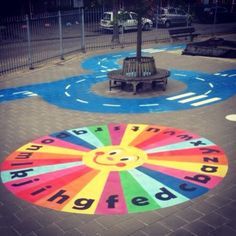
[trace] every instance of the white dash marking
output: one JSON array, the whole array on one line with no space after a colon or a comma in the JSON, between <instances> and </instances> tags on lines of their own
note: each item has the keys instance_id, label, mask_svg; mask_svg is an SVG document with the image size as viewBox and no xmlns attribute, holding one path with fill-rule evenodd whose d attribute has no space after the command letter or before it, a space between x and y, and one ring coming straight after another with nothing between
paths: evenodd
<instances>
[{"instance_id":1,"label":"white dash marking","mask_svg":"<svg viewBox=\"0 0 236 236\"><path fill-rule=\"evenodd\" d=\"M198 106L206 104L217 101L221 100L221 98L216 97L214 98L208 99L203 101L191 104L191 106Z\"/></svg>"},{"instance_id":2,"label":"white dash marking","mask_svg":"<svg viewBox=\"0 0 236 236\"><path fill-rule=\"evenodd\" d=\"M153 53L159 52L166 51L166 49L158 49L151 48L147 49L143 49L142 52Z\"/></svg>"},{"instance_id":3,"label":"white dash marking","mask_svg":"<svg viewBox=\"0 0 236 236\"><path fill-rule=\"evenodd\" d=\"M25 92L24 95L28 95L34 93L32 92Z\"/></svg>"},{"instance_id":4,"label":"white dash marking","mask_svg":"<svg viewBox=\"0 0 236 236\"><path fill-rule=\"evenodd\" d=\"M4 97L4 95L0 95L0 97Z\"/></svg>"},{"instance_id":5,"label":"white dash marking","mask_svg":"<svg viewBox=\"0 0 236 236\"><path fill-rule=\"evenodd\" d=\"M29 92L30 91L22 91L18 92L14 92L13 95L22 94Z\"/></svg>"},{"instance_id":6,"label":"white dash marking","mask_svg":"<svg viewBox=\"0 0 236 236\"><path fill-rule=\"evenodd\" d=\"M109 67L105 66L101 66L102 68L107 69Z\"/></svg>"},{"instance_id":7,"label":"white dash marking","mask_svg":"<svg viewBox=\"0 0 236 236\"><path fill-rule=\"evenodd\" d=\"M205 81L205 79L198 77L196 77L196 79L201 81Z\"/></svg>"},{"instance_id":8,"label":"white dash marking","mask_svg":"<svg viewBox=\"0 0 236 236\"><path fill-rule=\"evenodd\" d=\"M210 90L206 92L205 95L207 95L213 91L211 90Z\"/></svg>"},{"instance_id":9,"label":"white dash marking","mask_svg":"<svg viewBox=\"0 0 236 236\"><path fill-rule=\"evenodd\" d=\"M85 81L85 79L82 79L77 81L75 82L78 83Z\"/></svg>"},{"instance_id":10,"label":"white dash marking","mask_svg":"<svg viewBox=\"0 0 236 236\"><path fill-rule=\"evenodd\" d=\"M120 107L122 105L116 104L102 104L103 106L114 107Z\"/></svg>"},{"instance_id":11,"label":"white dash marking","mask_svg":"<svg viewBox=\"0 0 236 236\"><path fill-rule=\"evenodd\" d=\"M235 77L236 75L236 74L232 74L227 77Z\"/></svg>"},{"instance_id":12,"label":"white dash marking","mask_svg":"<svg viewBox=\"0 0 236 236\"><path fill-rule=\"evenodd\" d=\"M225 77L229 75L227 74L221 74L221 76Z\"/></svg>"},{"instance_id":13,"label":"white dash marking","mask_svg":"<svg viewBox=\"0 0 236 236\"><path fill-rule=\"evenodd\" d=\"M176 100L181 98L188 97L196 94L192 92L188 92L190 93L186 93L171 97L167 98L167 100Z\"/></svg>"},{"instance_id":14,"label":"white dash marking","mask_svg":"<svg viewBox=\"0 0 236 236\"><path fill-rule=\"evenodd\" d=\"M176 73L173 75L185 77L188 75L184 74L180 74Z\"/></svg>"},{"instance_id":15,"label":"white dash marking","mask_svg":"<svg viewBox=\"0 0 236 236\"><path fill-rule=\"evenodd\" d=\"M103 58L103 59L100 60L103 61L107 60L107 58Z\"/></svg>"},{"instance_id":16,"label":"white dash marking","mask_svg":"<svg viewBox=\"0 0 236 236\"><path fill-rule=\"evenodd\" d=\"M198 95L200 96L196 96L189 98L179 101L179 103L185 103L193 101L198 100L202 98L206 98L208 96L206 95Z\"/></svg>"},{"instance_id":17,"label":"white dash marking","mask_svg":"<svg viewBox=\"0 0 236 236\"><path fill-rule=\"evenodd\" d=\"M176 49L179 48L184 48L181 46L176 46L172 48Z\"/></svg>"},{"instance_id":18,"label":"white dash marking","mask_svg":"<svg viewBox=\"0 0 236 236\"><path fill-rule=\"evenodd\" d=\"M115 58L123 56L121 55L114 55L113 57Z\"/></svg>"},{"instance_id":19,"label":"white dash marking","mask_svg":"<svg viewBox=\"0 0 236 236\"><path fill-rule=\"evenodd\" d=\"M220 75L222 73L214 73L214 75Z\"/></svg>"},{"instance_id":20,"label":"white dash marking","mask_svg":"<svg viewBox=\"0 0 236 236\"><path fill-rule=\"evenodd\" d=\"M66 90L67 90L72 86L70 84L66 86Z\"/></svg>"},{"instance_id":21,"label":"white dash marking","mask_svg":"<svg viewBox=\"0 0 236 236\"><path fill-rule=\"evenodd\" d=\"M148 107L155 106L159 106L159 104L142 104L138 106L143 107Z\"/></svg>"},{"instance_id":22,"label":"white dash marking","mask_svg":"<svg viewBox=\"0 0 236 236\"><path fill-rule=\"evenodd\" d=\"M65 95L68 97L72 96L67 92L65 92Z\"/></svg>"},{"instance_id":23,"label":"white dash marking","mask_svg":"<svg viewBox=\"0 0 236 236\"><path fill-rule=\"evenodd\" d=\"M94 77L96 78L103 78L108 76L106 75L101 75L99 76Z\"/></svg>"},{"instance_id":24,"label":"white dash marking","mask_svg":"<svg viewBox=\"0 0 236 236\"><path fill-rule=\"evenodd\" d=\"M211 83L209 83L209 86L212 88L215 86Z\"/></svg>"},{"instance_id":25,"label":"white dash marking","mask_svg":"<svg viewBox=\"0 0 236 236\"><path fill-rule=\"evenodd\" d=\"M87 104L89 102L84 100L78 99L75 100L82 103L86 103Z\"/></svg>"},{"instance_id":26,"label":"white dash marking","mask_svg":"<svg viewBox=\"0 0 236 236\"><path fill-rule=\"evenodd\" d=\"M29 97L34 96L38 96L38 94L33 93L28 95Z\"/></svg>"}]
</instances>

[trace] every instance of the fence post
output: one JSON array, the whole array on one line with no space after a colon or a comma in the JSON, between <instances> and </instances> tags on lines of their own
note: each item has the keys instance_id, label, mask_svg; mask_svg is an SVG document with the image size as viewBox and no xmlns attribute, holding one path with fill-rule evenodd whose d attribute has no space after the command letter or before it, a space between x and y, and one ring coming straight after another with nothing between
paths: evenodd
<instances>
[{"instance_id":1,"label":"fence post","mask_svg":"<svg viewBox=\"0 0 236 236\"><path fill-rule=\"evenodd\" d=\"M81 49L84 53L85 51L85 37L84 22L84 8L81 8Z\"/></svg>"},{"instance_id":2,"label":"fence post","mask_svg":"<svg viewBox=\"0 0 236 236\"><path fill-rule=\"evenodd\" d=\"M30 25L29 19L28 15L26 15L26 19L27 31L27 41L28 57L28 65L29 69L33 69L32 60L32 55L31 40Z\"/></svg>"},{"instance_id":3,"label":"fence post","mask_svg":"<svg viewBox=\"0 0 236 236\"><path fill-rule=\"evenodd\" d=\"M62 28L61 13L62 12L58 11L58 16L59 32L59 36L60 52L60 59L63 60L64 60L63 44L63 39Z\"/></svg>"}]
</instances>

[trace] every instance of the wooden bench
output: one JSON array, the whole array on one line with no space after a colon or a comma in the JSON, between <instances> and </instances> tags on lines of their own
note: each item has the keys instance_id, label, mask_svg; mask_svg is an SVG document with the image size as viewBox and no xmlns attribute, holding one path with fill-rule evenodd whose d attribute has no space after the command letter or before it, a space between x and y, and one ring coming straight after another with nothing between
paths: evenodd
<instances>
[{"instance_id":1,"label":"wooden bench","mask_svg":"<svg viewBox=\"0 0 236 236\"><path fill-rule=\"evenodd\" d=\"M190 41L193 41L194 37L196 37L200 34L199 33L195 33L195 28L193 27L185 27L183 28L170 29L169 31L169 34L173 42L176 39L183 37L184 38L190 38Z\"/></svg>"},{"instance_id":2,"label":"wooden bench","mask_svg":"<svg viewBox=\"0 0 236 236\"><path fill-rule=\"evenodd\" d=\"M155 62L153 57L142 57L142 62L137 62L135 57L124 58L123 64L123 68L119 70L116 70L108 72L109 84L109 89L116 88L124 89L126 85L132 85L133 94L137 93L138 88L140 88L145 84L150 84L151 88L155 88L157 85L161 85L163 90L166 90L167 79L170 75L170 72L164 69L156 69Z\"/></svg>"},{"instance_id":3,"label":"wooden bench","mask_svg":"<svg viewBox=\"0 0 236 236\"><path fill-rule=\"evenodd\" d=\"M170 76L170 72L166 70L162 69L156 69L159 71L154 75L153 75L146 77L130 77L122 74L122 70L117 70L109 72L108 71L109 82L109 86L110 92L112 88L120 88L122 89L127 85L131 84L133 93L134 94L138 93L137 92L138 87L142 88L143 84L150 84L152 89L156 88L156 86L162 86L163 91L166 91L167 79Z\"/></svg>"}]
</instances>

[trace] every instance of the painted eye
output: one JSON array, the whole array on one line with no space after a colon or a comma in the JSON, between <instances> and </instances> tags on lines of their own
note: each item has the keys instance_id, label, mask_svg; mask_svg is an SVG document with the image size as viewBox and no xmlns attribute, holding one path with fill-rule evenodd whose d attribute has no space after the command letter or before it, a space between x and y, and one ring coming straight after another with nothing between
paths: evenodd
<instances>
[{"instance_id":1,"label":"painted eye","mask_svg":"<svg viewBox=\"0 0 236 236\"><path fill-rule=\"evenodd\" d=\"M130 157L123 157L125 158L121 158L120 161L125 161L132 160L132 158Z\"/></svg>"},{"instance_id":2,"label":"painted eye","mask_svg":"<svg viewBox=\"0 0 236 236\"><path fill-rule=\"evenodd\" d=\"M115 155L121 152L121 150L114 150L108 153L110 155Z\"/></svg>"}]
</instances>

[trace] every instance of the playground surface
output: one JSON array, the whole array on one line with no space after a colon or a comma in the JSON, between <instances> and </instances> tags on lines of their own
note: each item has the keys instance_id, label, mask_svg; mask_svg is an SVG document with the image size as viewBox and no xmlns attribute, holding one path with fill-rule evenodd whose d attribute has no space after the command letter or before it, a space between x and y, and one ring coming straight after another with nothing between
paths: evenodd
<instances>
[{"instance_id":1,"label":"playground surface","mask_svg":"<svg viewBox=\"0 0 236 236\"><path fill-rule=\"evenodd\" d=\"M8 75L0 81L1 138L0 136L2 170L0 190L0 235L7 235L92 235L162 235L236 235L236 229L236 186L235 174L236 138L236 61L231 59L196 57L181 55L184 44L162 44L158 45L146 45L143 50L145 54L155 58L157 66L171 71L166 93L160 90L130 96L125 92L109 91L106 75L108 70L119 68L122 58L134 54L134 48L117 49L108 51L92 52L72 57L64 62L57 62L52 65L44 65L31 71L23 71ZM184 140L184 145L175 147L176 138L166 138L164 147L154 148L148 143L147 153L162 152L178 150L184 152L190 148L191 141L187 140L190 136L194 139L193 144L201 148L212 147L200 156L216 160L219 151L223 152L219 163L210 169L205 166L205 172L216 172L214 183L209 181L207 192L203 186L197 195L185 195L186 198L169 205L165 203L159 207L150 202L150 207L142 211L134 208L148 202L144 195L138 196L134 194L132 198L133 205L125 205L121 198L111 197L115 193L100 194L99 199L114 207L121 203L120 211L109 212L105 206L100 204L97 209L77 214L68 207L57 208L43 202L41 197L35 200L26 196L23 190L17 191L9 187L9 177L14 181L19 177L20 182L15 182L15 186L26 186L27 179L22 180L16 172L19 167L9 168L7 161L14 152L24 151L24 145L31 143L49 142L49 136L54 137L62 131L78 133L82 130L89 130L107 127L112 137L111 124L120 124L119 127L126 127L126 132L111 138L112 145L122 144L122 137L126 137L123 142L139 143L137 136L127 131L128 127L145 128L167 128L166 132L177 132ZM113 168L113 179L119 171L122 184L125 199L132 195L127 190L127 181L122 182L122 178L132 180L131 175L138 181L137 173L133 169L152 175L163 172L155 167L155 173L148 172L146 168L156 163L148 163L145 154L140 151L142 162L129 167L130 176L124 171L118 170L123 166L119 163ZM105 147L110 142L103 136L96 139L86 136L80 144L84 149L94 147L98 148L100 154L107 151ZM169 182L177 183L176 179L171 179L165 185L176 192L165 192L167 198L178 192ZM46 184L38 186L31 194L39 196ZM112 181L101 181L85 185L90 188L103 183L109 185ZM87 200L96 199L91 192L84 191ZM179 165L180 172L187 173L187 164ZM86 160L86 165L90 168L98 168L91 162ZM174 166L168 166L162 161L169 174ZM193 150L188 158L193 158L197 155ZM147 182L149 185L159 187L155 182ZM157 191L153 190L155 195L161 198ZM215 149L216 155L208 153ZM229 35L224 38L232 38L236 35ZM84 206L77 202L77 208ZM65 154L61 148L59 155ZM66 144L60 143L62 149ZM99 189L110 189L106 186ZM191 169L193 174L198 171ZM106 167L101 168L106 173ZM145 181L140 185L145 187ZM132 153L137 150L131 148ZM138 145L142 148L146 145ZM52 156L56 154L54 149Z\"/></svg>"}]
</instances>

